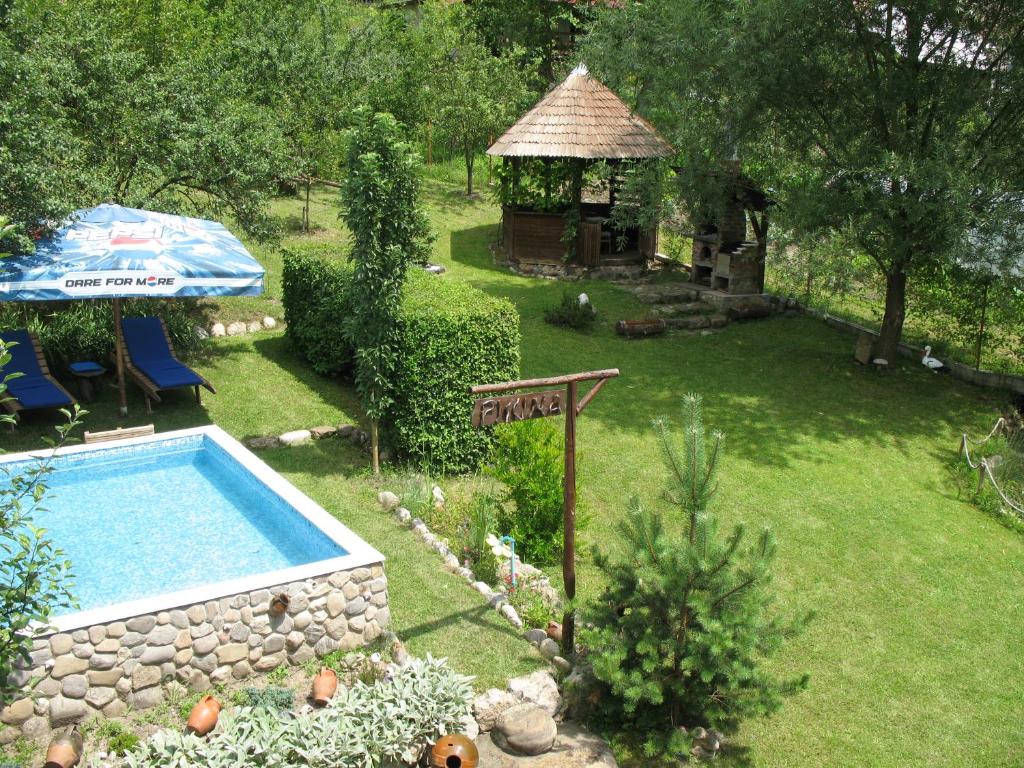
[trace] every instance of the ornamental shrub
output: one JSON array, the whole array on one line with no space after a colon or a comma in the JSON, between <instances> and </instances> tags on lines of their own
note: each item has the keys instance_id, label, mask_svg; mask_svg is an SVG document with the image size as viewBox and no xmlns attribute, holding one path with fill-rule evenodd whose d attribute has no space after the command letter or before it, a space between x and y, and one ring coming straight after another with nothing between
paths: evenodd
<instances>
[{"instance_id":1,"label":"ornamental shrub","mask_svg":"<svg viewBox=\"0 0 1024 768\"><path fill-rule=\"evenodd\" d=\"M519 316L508 300L491 297L468 285L413 269L408 276L396 325L397 358L388 382L390 403L383 421L383 443L417 466L433 472L461 472L474 469L489 454L493 441L493 429L473 429L471 419L474 397L468 393L470 385L516 379L519 371ZM319 253L286 252L283 280L285 313L289 335L299 352L320 374L335 374L351 369L355 354L343 320L349 310L350 269L342 263L326 261Z\"/></svg>"},{"instance_id":2,"label":"ornamental shrub","mask_svg":"<svg viewBox=\"0 0 1024 768\"><path fill-rule=\"evenodd\" d=\"M626 556L614 561L599 551L595 561L609 583L600 599L588 611L581 639L603 694L596 697L601 715L618 730L641 735L647 755L685 756L691 748L689 731L697 726L732 731L743 718L769 714L779 708L784 697L806 686L807 675L782 680L766 670L763 662L792 634L803 627L809 615L786 622L771 614L770 569L776 550L775 538L766 528L750 546L744 546L745 529L738 525L729 536L719 536L716 517L707 509L717 489L716 477L721 437L717 433L707 448L699 398L689 394L684 400L683 446L676 447L664 418L655 422L668 472L667 497L682 518L682 535L667 531L661 516L633 498L630 517L618 527Z\"/></svg>"},{"instance_id":3,"label":"ornamental shrub","mask_svg":"<svg viewBox=\"0 0 1024 768\"><path fill-rule=\"evenodd\" d=\"M497 519L497 529L500 534L514 536L521 559L536 564L548 564L557 562L563 547L564 485L564 444L559 421L534 419L499 427L488 472L505 486ZM577 528L583 527L586 518L577 510Z\"/></svg>"},{"instance_id":4,"label":"ornamental shrub","mask_svg":"<svg viewBox=\"0 0 1024 768\"><path fill-rule=\"evenodd\" d=\"M285 249L282 282L283 303L288 336L301 356L321 375L336 375L351 370L355 357L353 347L344 331L344 325L351 313L351 267L338 259L337 251L333 247L321 246L313 249Z\"/></svg>"},{"instance_id":5,"label":"ornamental shrub","mask_svg":"<svg viewBox=\"0 0 1024 768\"><path fill-rule=\"evenodd\" d=\"M128 768L178 768L185 765L209 768L365 768L369 766L413 764L427 745L446 733L461 732L465 719L470 716L473 691L470 678L453 672L443 660L417 659L395 673L392 679L370 685L360 682L341 688L324 709L287 714L264 708L225 709L214 732L204 739L175 729L162 730L123 759Z\"/></svg>"},{"instance_id":6,"label":"ornamental shrub","mask_svg":"<svg viewBox=\"0 0 1024 768\"><path fill-rule=\"evenodd\" d=\"M520 368L520 337L518 312L509 301L489 296L471 286L416 270L410 273L398 320L400 335L399 355L391 384L393 402L385 419L387 444L417 464L437 472L456 473L472 470L489 454L493 440L493 430L472 428L471 417L475 397L467 392L471 385L516 379Z\"/></svg>"},{"instance_id":7,"label":"ornamental shrub","mask_svg":"<svg viewBox=\"0 0 1024 768\"><path fill-rule=\"evenodd\" d=\"M567 327L582 331L590 331L596 319L596 312L590 302L580 303L578 296L570 291L564 291L561 303L544 311L544 320L550 324Z\"/></svg>"}]
</instances>

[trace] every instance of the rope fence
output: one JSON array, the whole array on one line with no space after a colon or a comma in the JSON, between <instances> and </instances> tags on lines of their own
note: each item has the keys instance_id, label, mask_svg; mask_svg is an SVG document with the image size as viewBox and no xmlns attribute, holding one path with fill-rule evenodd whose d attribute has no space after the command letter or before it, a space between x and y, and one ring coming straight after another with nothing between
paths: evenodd
<instances>
[{"instance_id":1,"label":"rope fence","mask_svg":"<svg viewBox=\"0 0 1024 768\"><path fill-rule=\"evenodd\" d=\"M1008 424L1004 418L1000 417L989 434L981 440L973 440L966 433L962 433L960 448L970 468L978 470L978 479L977 492L981 491L987 479L995 490L1002 501L1006 505L1024 519L1024 507L1021 503L1010 499L1000 487L993 473L994 462L985 457L979 458L976 463L971 457L969 445L982 446L995 436L1007 430Z\"/></svg>"}]
</instances>

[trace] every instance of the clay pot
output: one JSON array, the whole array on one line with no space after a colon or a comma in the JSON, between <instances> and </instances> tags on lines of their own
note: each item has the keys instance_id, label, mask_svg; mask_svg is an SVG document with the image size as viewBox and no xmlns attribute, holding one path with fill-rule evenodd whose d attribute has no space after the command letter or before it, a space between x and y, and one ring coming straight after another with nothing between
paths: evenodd
<instances>
[{"instance_id":1,"label":"clay pot","mask_svg":"<svg viewBox=\"0 0 1024 768\"><path fill-rule=\"evenodd\" d=\"M194 706L189 715L186 727L189 731L199 736L205 736L216 726L221 708L220 702L211 695L206 695Z\"/></svg>"},{"instance_id":2,"label":"clay pot","mask_svg":"<svg viewBox=\"0 0 1024 768\"><path fill-rule=\"evenodd\" d=\"M326 706L337 690L338 680L336 672L324 666L314 678L312 684L312 699L317 706Z\"/></svg>"},{"instance_id":3,"label":"clay pot","mask_svg":"<svg viewBox=\"0 0 1024 768\"><path fill-rule=\"evenodd\" d=\"M282 616L287 610L290 603L290 597L284 592L274 596L270 602L269 609L269 613L274 616Z\"/></svg>"},{"instance_id":4,"label":"clay pot","mask_svg":"<svg viewBox=\"0 0 1024 768\"><path fill-rule=\"evenodd\" d=\"M46 754L45 768L72 768L81 758L83 751L83 740L76 725L68 731L52 740Z\"/></svg>"},{"instance_id":5,"label":"clay pot","mask_svg":"<svg viewBox=\"0 0 1024 768\"><path fill-rule=\"evenodd\" d=\"M558 622L551 620L548 624L545 631L548 637L560 644L561 644L563 636L562 625Z\"/></svg>"},{"instance_id":6,"label":"clay pot","mask_svg":"<svg viewBox=\"0 0 1024 768\"><path fill-rule=\"evenodd\" d=\"M467 737L460 734L442 736L433 747L431 751L429 764L431 768L476 768L479 761L479 755L476 745Z\"/></svg>"}]
</instances>

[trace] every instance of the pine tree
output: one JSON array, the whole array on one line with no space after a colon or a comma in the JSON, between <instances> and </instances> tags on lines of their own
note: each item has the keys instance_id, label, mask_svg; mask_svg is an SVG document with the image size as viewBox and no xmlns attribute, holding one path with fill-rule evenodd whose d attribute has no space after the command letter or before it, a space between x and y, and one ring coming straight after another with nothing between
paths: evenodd
<instances>
[{"instance_id":1,"label":"pine tree","mask_svg":"<svg viewBox=\"0 0 1024 768\"><path fill-rule=\"evenodd\" d=\"M776 551L776 539L766 528L751 546L744 547L745 529L739 524L728 537L719 534L717 519L708 509L716 493L722 434L715 433L707 444L700 397L690 394L683 400L683 445L678 447L664 418L654 421L668 472L667 500L681 513L682 535L669 533L660 514L633 498L628 519L619 527L628 555L616 561L599 552L595 558L609 585L586 619L591 628L582 633L594 674L603 691L600 707L618 725L643 736L648 754L684 754L690 749L689 729L699 726L731 731L743 718L771 713L781 705L783 697L806 686L806 676L782 681L765 670L762 662L807 621L809 615L786 621L770 615L770 567Z\"/></svg>"}]
</instances>

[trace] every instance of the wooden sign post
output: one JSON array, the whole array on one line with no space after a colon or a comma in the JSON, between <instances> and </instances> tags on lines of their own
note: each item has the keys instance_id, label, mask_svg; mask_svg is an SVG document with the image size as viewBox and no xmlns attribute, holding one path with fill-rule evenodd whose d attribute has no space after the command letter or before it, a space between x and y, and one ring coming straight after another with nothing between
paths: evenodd
<instances>
[{"instance_id":1,"label":"wooden sign post","mask_svg":"<svg viewBox=\"0 0 1024 768\"><path fill-rule=\"evenodd\" d=\"M565 415L565 435L563 580L566 597L572 602L576 592L575 559L576 465L575 449L576 439L576 419L593 399L606 381L619 375L618 369L609 369L545 378L532 379L474 386L470 388L470 393L478 395L513 392L512 394L479 398L475 403L472 424L477 428L541 417ZM563 654L571 658L574 652L574 611L568 608L563 617L562 640ZM577 401L579 382L594 381L594 385L581 400ZM538 392L514 393L515 390L562 386L566 388Z\"/></svg>"}]
</instances>

